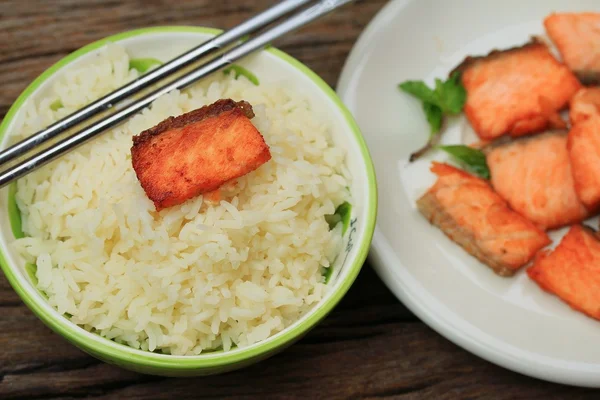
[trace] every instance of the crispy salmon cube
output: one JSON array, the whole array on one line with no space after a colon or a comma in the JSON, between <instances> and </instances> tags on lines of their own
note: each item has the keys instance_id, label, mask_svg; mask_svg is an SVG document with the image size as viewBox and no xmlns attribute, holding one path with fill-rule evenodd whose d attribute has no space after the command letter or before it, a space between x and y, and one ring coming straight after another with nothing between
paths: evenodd
<instances>
[{"instance_id":1,"label":"crispy salmon cube","mask_svg":"<svg viewBox=\"0 0 600 400\"><path fill-rule=\"evenodd\" d=\"M508 202L511 208L530 220L542 229L556 228L581 221L588 216L588 212L577 196L567 147L567 134L563 131L551 131L540 135L518 139L504 144L493 146L487 152L487 162L490 170L492 186L500 196Z\"/></svg>"},{"instance_id":2,"label":"crispy salmon cube","mask_svg":"<svg viewBox=\"0 0 600 400\"><path fill-rule=\"evenodd\" d=\"M558 49L565 63L579 78L585 84L600 83L600 13L588 13L555 13L548 16L544 21L544 25L548 34Z\"/></svg>"},{"instance_id":3,"label":"crispy salmon cube","mask_svg":"<svg viewBox=\"0 0 600 400\"><path fill-rule=\"evenodd\" d=\"M479 137L484 140L491 140L503 135L519 136L540 131L549 128L564 128L564 123L558 114L580 87L580 83L570 70L554 58L545 44L534 40L524 46L503 51L494 51L485 57L469 57L454 70L462 72L462 82L467 92L467 99L464 109L466 116Z\"/></svg>"},{"instance_id":4,"label":"crispy salmon cube","mask_svg":"<svg viewBox=\"0 0 600 400\"><path fill-rule=\"evenodd\" d=\"M528 275L543 289L559 297L573 308L599 320L600 318L600 242L594 232L589 228L579 225L574 225L553 252L541 252L536 258L533 266L527 270Z\"/></svg>"},{"instance_id":5,"label":"crispy salmon cube","mask_svg":"<svg viewBox=\"0 0 600 400\"><path fill-rule=\"evenodd\" d=\"M577 92L570 101L570 107L569 114L570 120L573 125L585 120L594 115L600 115L600 87L584 87Z\"/></svg>"},{"instance_id":6,"label":"crispy salmon cube","mask_svg":"<svg viewBox=\"0 0 600 400\"><path fill-rule=\"evenodd\" d=\"M203 193L214 191L230 180L243 176L255 170L271 158L269 149L260 133L249 120L254 116L250 103L225 99L177 117L171 117L148 130L133 138L132 163L141 185L158 210L180 204Z\"/></svg>"},{"instance_id":7,"label":"crispy salmon cube","mask_svg":"<svg viewBox=\"0 0 600 400\"><path fill-rule=\"evenodd\" d=\"M439 177L436 182L417 202L418 210L433 224L438 227L450 238L501 276L509 276L532 259L537 251L550 243L548 236L525 218L510 209L505 201L495 193L487 182L447 164L433 163L431 170Z\"/></svg>"},{"instance_id":8,"label":"crispy salmon cube","mask_svg":"<svg viewBox=\"0 0 600 400\"><path fill-rule=\"evenodd\" d=\"M570 131L568 137L567 145L576 192L579 198L586 207L591 210L597 210L600 206L600 114L574 125Z\"/></svg>"}]
</instances>

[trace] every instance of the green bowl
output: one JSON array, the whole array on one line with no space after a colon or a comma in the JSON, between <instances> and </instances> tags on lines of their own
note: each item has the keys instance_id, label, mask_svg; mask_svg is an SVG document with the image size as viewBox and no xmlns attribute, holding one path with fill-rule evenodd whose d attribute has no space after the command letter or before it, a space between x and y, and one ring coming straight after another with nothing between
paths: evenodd
<instances>
[{"instance_id":1,"label":"green bowl","mask_svg":"<svg viewBox=\"0 0 600 400\"><path fill-rule=\"evenodd\" d=\"M336 145L346 150L348 168L353 178L351 189L353 202L350 220L351 228L345 232L343 253L334 266L334 273L329 282L331 287L328 293L312 310L286 329L261 342L242 348L235 348L227 352L217 351L195 356L174 356L137 350L89 332L69 321L50 306L35 287L25 262L9 245L16 238L22 236L19 213L14 200L14 185L0 192L0 265L9 282L28 307L50 328L84 351L105 362L142 373L170 376L183 376L215 374L237 369L267 358L298 340L328 314L350 288L365 261L373 234L377 208L376 181L372 162L366 145L353 118L332 89L311 70L290 56L272 47L239 63L255 73L261 82L278 81L285 79L295 85L294 89L310 99L315 109L326 114L333 128L333 139ZM9 110L0 127L1 148L6 148L8 137L24 116L23 105L41 98L49 91L56 79L79 63L92 57L109 42L117 42L124 47L132 59L155 59L165 61L219 33L215 29L192 27L158 27L131 31L108 37L77 50L48 69L25 90Z\"/></svg>"}]
</instances>

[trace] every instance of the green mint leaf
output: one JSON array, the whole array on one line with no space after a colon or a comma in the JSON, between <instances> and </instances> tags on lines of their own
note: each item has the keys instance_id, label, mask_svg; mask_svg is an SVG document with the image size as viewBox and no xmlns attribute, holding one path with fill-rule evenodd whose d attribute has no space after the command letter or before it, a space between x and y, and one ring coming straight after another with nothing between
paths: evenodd
<instances>
[{"instance_id":1,"label":"green mint leaf","mask_svg":"<svg viewBox=\"0 0 600 400\"><path fill-rule=\"evenodd\" d=\"M486 156L482 151L463 145L447 145L438 147L449 154L461 165L470 172L484 179L490 179L490 172L486 160Z\"/></svg>"},{"instance_id":2,"label":"green mint leaf","mask_svg":"<svg viewBox=\"0 0 600 400\"><path fill-rule=\"evenodd\" d=\"M461 112L466 101L467 93L461 82L459 73L454 73L446 82L438 78L435 79L435 89L431 89L422 81L406 81L400 84L399 88L405 92L410 94L424 102L437 106L442 110L443 114L455 115Z\"/></svg>"},{"instance_id":3,"label":"green mint leaf","mask_svg":"<svg viewBox=\"0 0 600 400\"><path fill-rule=\"evenodd\" d=\"M435 94L437 102L435 104L441 108L445 114L454 115L459 114L462 110L466 101L467 94L465 89L461 82L459 73L454 73L446 82L436 79L436 83Z\"/></svg>"},{"instance_id":4,"label":"green mint leaf","mask_svg":"<svg viewBox=\"0 0 600 400\"><path fill-rule=\"evenodd\" d=\"M435 93L432 89L427 86L423 81L406 81L398 85L399 89L409 94L410 94L424 102L427 102L433 104L437 104Z\"/></svg>"},{"instance_id":5,"label":"green mint leaf","mask_svg":"<svg viewBox=\"0 0 600 400\"><path fill-rule=\"evenodd\" d=\"M423 102L422 106L428 122L430 126L430 135L426 144L418 150L410 155L410 163L415 161L425 154L439 142L440 135L438 134L441 130L443 122L443 114L441 109L437 106L427 102Z\"/></svg>"},{"instance_id":6,"label":"green mint leaf","mask_svg":"<svg viewBox=\"0 0 600 400\"><path fill-rule=\"evenodd\" d=\"M467 94L465 89L462 84L459 73L453 73L447 81L443 81L440 79L435 79L435 88L431 89L422 81L406 81L398 85L402 91L410 94L419 99L423 102L422 107L430 127L430 138L424 147L410 155L410 162L414 161L426 153L438 143L439 139L438 134L442 128L444 116L459 114L462 110L466 101Z\"/></svg>"},{"instance_id":7,"label":"green mint leaf","mask_svg":"<svg viewBox=\"0 0 600 400\"><path fill-rule=\"evenodd\" d=\"M430 126L431 134L437 133L441 130L443 115L441 108L437 104L435 92L431 89L422 81L405 81L398 86L403 91L412 95L422 101L422 106L428 122Z\"/></svg>"},{"instance_id":8,"label":"green mint leaf","mask_svg":"<svg viewBox=\"0 0 600 400\"><path fill-rule=\"evenodd\" d=\"M258 87L260 83L256 75L251 72L245 68L235 64L233 64L227 68L223 71L226 76L233 72L236 80L241 76L245 77L252 83Z\"/></svg>"},{"instance_id":9,"label":"green mint leaf","mask_svg":"<svg viewBox=\"0 0 600 400\"><path fill-rule=\"evenodd\" d=\"M423 109L425 113L428 122L430 126L430 134L434 135L440 132L442 126L443 118L443 114L441 109L437 106L427 102L423 102Z\"/></svg>"}]
</instances>

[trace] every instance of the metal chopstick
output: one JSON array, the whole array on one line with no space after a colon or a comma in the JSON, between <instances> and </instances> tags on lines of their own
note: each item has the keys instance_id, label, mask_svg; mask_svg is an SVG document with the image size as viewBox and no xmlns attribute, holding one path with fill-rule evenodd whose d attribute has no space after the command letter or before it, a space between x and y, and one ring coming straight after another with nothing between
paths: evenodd
<instances>
[{"instance_id":1,"label":"metal chopstick","mask_svg":"<svg viewBox=\"0 0 600 400\"><path fill-rule=\"evenodd\" d=\"M313 0L284 0L233 28L196 47L155 69L141 76L137 79L60 120L20 142L0 152L0 166L26 153L35 147L53 138L67 130L114 106L119 102L126 99L197 60L233 43L243 37L265 27L279 18L307 4Z\"/></svg>"},{"instance_id":2,"label":"metal chopstick","mask_svg":"<svg viewBox=\"0 0 600 400\"><path fill-rule=\"evenodd\" d=\"M172 81L119 111L112 114L92 125L81 130L22 162L0 173L0 188L57 158L75 148L81 145L103 132L118 125L151 104L157 98L173 90L180 90L208 75L227 66L237 60L267 46L272 41L288 33L305 25L345 4L352 2L354 0L322 0L316 4L294 15L288 19L239 45L222 55L200 67Z\"/></svg>"}]
</instances>

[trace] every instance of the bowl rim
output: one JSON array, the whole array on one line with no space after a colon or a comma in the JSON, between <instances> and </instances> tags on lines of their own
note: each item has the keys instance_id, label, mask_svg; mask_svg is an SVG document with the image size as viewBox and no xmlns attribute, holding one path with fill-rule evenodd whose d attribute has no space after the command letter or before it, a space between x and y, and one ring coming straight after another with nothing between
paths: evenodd
<instances>
[{"instance_id":1,"label":"bowl rim","mask_svg":"<svg viewBox=\"0 0 600 400\"><path fill-rule=\"evenodd\" d=\"M194 356L179 356L155 353L136 349L113 341L87 331L56 313L49 313L44 310L45 305L38 298L31 296L21 284L4 253L6 249L0 248L0 266L12 287L29 309L52 330L68 340L79 348L112 361L118 361L126 365L131 365L176 371L181 371L216 367L240 363L272 352L301 337L312 328L332 310L347 292L355 280L366 259L374 232L377 210L377 185L373 163L365 141L354 118L333 89L314 72L299 61L286 53L270 46L266 51L286 62L313 81L318 87L341 112L357 143L366 168L366 175L368 183L364 235L354 258L348 267L349 271L345 279L334 289L334 293L311 311L301 323L292 325L267 339L247 347L235 349L227 352L207 353ZM28 99L46 81L56 73L80 57L109 44L142 35L168 33L195 33L217 35L223 30L193 26L159 26L132 30L112 35L86 45L64 57L38 76L19 96L9 109L0 126L0 141L19 110Z\"/></svg>"}]
</instances>

